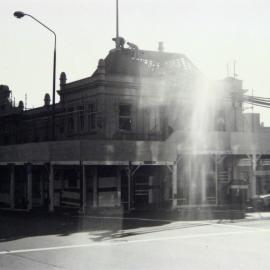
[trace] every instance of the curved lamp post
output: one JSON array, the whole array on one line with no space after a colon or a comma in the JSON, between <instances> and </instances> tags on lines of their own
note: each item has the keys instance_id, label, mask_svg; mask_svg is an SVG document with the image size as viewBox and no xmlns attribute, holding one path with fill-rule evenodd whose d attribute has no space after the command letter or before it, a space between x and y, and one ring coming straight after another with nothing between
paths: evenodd
<instances>
[{"instance_id":1,"label":"curved lamp post","mask_svg":"<svg viewBox=\"0 0 270 270\"><path fill-rule=\"evenodd\" d=\"M52 140L55 140L55 90L56 72L56 33L51 29L47 26L31 15L20 11L16 11L15 13L14 11L14 16L19 19L25 16L31 17L34 20L51 32L54 36L54 50L53 67L53 94L52 113Z\"/></svg>"}]
</instances>

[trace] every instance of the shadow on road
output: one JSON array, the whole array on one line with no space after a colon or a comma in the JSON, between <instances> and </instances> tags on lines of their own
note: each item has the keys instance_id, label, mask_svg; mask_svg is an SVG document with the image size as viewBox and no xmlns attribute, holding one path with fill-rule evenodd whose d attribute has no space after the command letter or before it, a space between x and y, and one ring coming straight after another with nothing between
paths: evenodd
<instances>
[{"instance_id":1,"label":"shadow on road","mask_svg":"<svg viewBox=\"0 0 270 270\"><path fill-rule=\"evenodd\" d=\"M71 211L62 211L51 214L38 211L34 211L30 213L24 212L0 212L0 242L4 242L11 241L23 238L52 235L65 236L80 232L88 232L90 240L97 241L101 241L114 238L121 238L134 235L144 234L179 229L186 229L198 226L206 226L212 223L208 221L213 219L218 221L244 219L245 213L238 211L227 211L215 212L204 211L200 208L195 211L167 212L133 212L130 214L120 212L112 216L94 213L89 213L89 215L83 216ZM172 223L175 221L182 221L184 222ZM190 222L195 220L199 222Z\"/></svg>"}]
</instances>

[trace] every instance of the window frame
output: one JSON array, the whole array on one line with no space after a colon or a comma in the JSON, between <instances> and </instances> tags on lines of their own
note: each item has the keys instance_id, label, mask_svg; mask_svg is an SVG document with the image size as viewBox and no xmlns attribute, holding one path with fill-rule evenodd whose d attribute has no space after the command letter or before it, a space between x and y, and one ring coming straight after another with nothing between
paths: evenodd
<instances>
[{"instance_id":1,"label":"window frame","mask_svg":"<svg viewBox=\"0 0 270 270\"><path fill-rule=\"evenodd\" d=\"M84 105L81 105L77 106L77 131L79 132L83 132L85 129L85 107Z\"/></svg>"},{"instance_id":2,"label":"window frame","mask_svg":"<svg viewBox=\"0 0 270 270\"><path fill-rule=\"evenodd\" d=\"M132 104L130 103L119 103L118 108L118 127L120 131L128 132L132 132L133 128L133 124L132 109ZM121 106L128 106L129 108L129 112L123 112L121 115ZM122 121L126 121L128 120L129 122L129 128L124 128L122 124L121 123Z\"/></svg>"},{"instance_id":3,"label":"window frame","mask_svg":"<svg viewBox=\"0 0 270 270\"><path fill-rule=\"evenodd\" d=\"M97 103L95 102L93 102L88 104L88 131L93 131L97 130Z\"/></svg>"}]
</instances>

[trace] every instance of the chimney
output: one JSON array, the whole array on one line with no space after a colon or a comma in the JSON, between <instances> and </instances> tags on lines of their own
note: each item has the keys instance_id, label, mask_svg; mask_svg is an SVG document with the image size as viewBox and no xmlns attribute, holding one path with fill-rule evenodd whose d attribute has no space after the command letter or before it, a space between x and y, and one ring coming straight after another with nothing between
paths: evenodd
<instances>
[{"instance_id":1,"label":"chimney","mask_svg":"<svg viewBox=\"0 0 270 270\"><path fill-rule=\"evenodd\" d=\"M19 101L18 107L20 111L23 111L24 109L24 105L23 101Z\"/></svg>"},{"instance_id":2,"label":"chimney","mask_svg":"<svg viewBox=\"0 0 270 270\"><path fill-rule=\"evenodd\" d=\"M98 64L97 72L99 76L100 75L103 80L105 77L105 63L104 59L99 59Z\"/></svg>"},{"instance_id":3,"label":"chimney","mask_svg":"<svg viewBox=\"0 0 270 270\"><path fill-rule=\"evenodd\" d=\"M67 80L65 72L61 72L60 77L60 89L62 90L63 89L65 85Z\"/></svg>"},{"instance_id":4,"label":"chimney","mask_svg":"<svg viewBox=\"0 0 270 270\"><path fill-rule=\"evenodd\" d=\"M49 106L51 101L50 96L47 92L44 97L44 106L47 107Z\"/></svg>"}]
</instances>

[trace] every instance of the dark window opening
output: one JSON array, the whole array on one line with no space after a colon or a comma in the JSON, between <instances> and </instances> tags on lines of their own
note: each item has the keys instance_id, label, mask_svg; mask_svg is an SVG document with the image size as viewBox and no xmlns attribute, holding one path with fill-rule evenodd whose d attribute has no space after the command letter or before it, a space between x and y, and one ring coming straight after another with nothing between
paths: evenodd
<instances>
[{"instance_id":1,"label":"dark window opening","mask_svg":"<svg viewBox=\"0 0 270 270\"><path fill-rule=\"evenodd\" d=\"M132 129L131 109L131 105L127 104L122 104L120 105L119 106L119 129L122 130L131 131Z\"/></svg>"},{"instance_id":2,"label":"dark window opening","mask_svg":"<svg viewBox=\"0 0 270 270\"><path fill-rule=\"evenodd\" d=\"M120 105L119 106L119 115L124 116L130 116L131 114L131 105L127 104L123 105L124 104Z\"/></svg>"},{"instance_id":3,"label":"dark window opening","mask_svg":"<svg viewBox=\"0 0 270 270\"><path fill-rule=\"evenodd\" d=\"M129 132L132 128L132 126L131 119L121 118L119 120L119 129L124 130L128 130Z\"/></svg>"}]
</instances>

